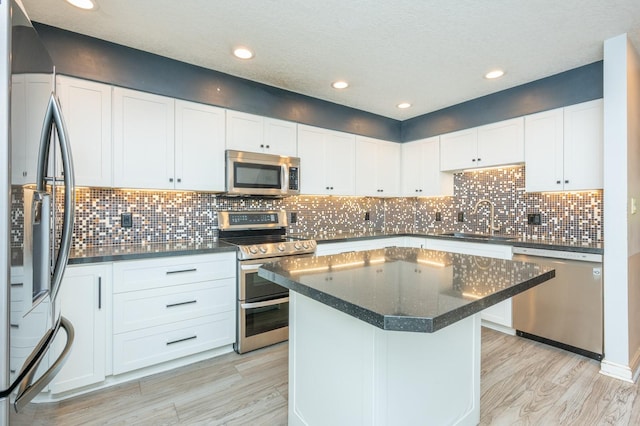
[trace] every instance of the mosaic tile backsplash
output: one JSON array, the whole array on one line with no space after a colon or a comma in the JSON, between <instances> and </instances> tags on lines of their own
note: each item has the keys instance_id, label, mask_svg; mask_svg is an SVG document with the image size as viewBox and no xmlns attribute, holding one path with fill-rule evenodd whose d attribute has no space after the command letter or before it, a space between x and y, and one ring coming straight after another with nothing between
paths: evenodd
<instances>
[{"instance_id":1,"label":"mosaic tile backsplash","mask_svg":"<svg viewBox=\"0 0 640 426\"><path fill-rule=\"evenodd\" d=\"M524 166L456 173L454 180L454 196L427 198L394 198L297 196L283 199L226 197L207 193L86 188L77 189L74 246L78 248L95 246L169 242L209 242L214 240L217 224L216 211L221 210L258 210L281 209L296 213L297 222L289 226L289 233L311 233L358 232L383 229L400 232L434 233L455 231L468 232L487 232L489 220L489 205L482 202L474 212L475 203L483 199L491 200L495 205L495 217L501 233L537 239L578 242L603 242L603 200L602 191L572 193L525 193L524 188ZM13 220L16 226L12 231L12 245L22 245L20 190L12 190ZM133 228L121 228L121 213L133 213ZM540 213L542 223L536 226L527 224L527 213ZM370 220L364 221L365 212L369 212ZM459 212L463 214L463 221L458 221ZM441 220L436 220L438 212Z\"/></svg>"}]
</instances>

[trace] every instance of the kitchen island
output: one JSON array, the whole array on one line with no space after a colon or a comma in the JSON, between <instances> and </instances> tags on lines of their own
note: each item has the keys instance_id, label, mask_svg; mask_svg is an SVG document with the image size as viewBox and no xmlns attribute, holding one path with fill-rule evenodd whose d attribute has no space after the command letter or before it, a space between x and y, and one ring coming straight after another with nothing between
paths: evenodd
<instances>
[{"instance_id":1,"label":"kitchen island","mask_svg":"<svg viewBox=\"0 0 640 426\"><path fill-rule=\"evenodd\" d=\"M554 277L554 270L536 264L419 249L394 247L383 249L316 257L295 257L261 266L259 275L290 289L289 360L289 425L358 425L449 424L474 425L479 423L480 383L480 311Z\"/></svg>"}]
</instances>

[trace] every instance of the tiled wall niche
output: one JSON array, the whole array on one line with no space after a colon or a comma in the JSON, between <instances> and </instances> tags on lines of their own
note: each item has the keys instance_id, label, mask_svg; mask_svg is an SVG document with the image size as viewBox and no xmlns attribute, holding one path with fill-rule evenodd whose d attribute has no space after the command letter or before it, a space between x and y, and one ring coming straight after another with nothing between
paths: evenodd
<instances>
[{"instance_id":1,"label":"tiled wall niche","mask_svg":"<svg viewBox=\"0 0 640 426\"><path fill-rule=\"evenodd\" d=\"M437 233L454 231L473 232L486 232L489 215L488 204L482 204L477 213L473 213L474 206L480 199L489 199L496 205L496 224L500 226L500 233L517 235L533 239L580 242L603 242L603 191L572 193L524 193L524 166L459 173L454 176L454 197L410 198L330 197L300 196L282 199L225 197L207 193L86 188L77 188L74 244L76 248L111 245L174 242L208 242L213 240L217 223L215 212L219 210L254 210L283 209L297 214L297 222L289 226L290 233L307 233L313 231L322 233L353 232L384 229L401 232ZM12 231L12 245L22 245L20 190L12 190L12 220L16 226ZM121 228L120 215L129 211L133 216L133 228ZM527 213L541 213L541 226L527 225ZM464 222L458 222L458 212L464 213ZM365 212L369 212L370 220L364 221ZM438 211L441 216L441 221L435 221Z\"/></svg>"}]
</instances>

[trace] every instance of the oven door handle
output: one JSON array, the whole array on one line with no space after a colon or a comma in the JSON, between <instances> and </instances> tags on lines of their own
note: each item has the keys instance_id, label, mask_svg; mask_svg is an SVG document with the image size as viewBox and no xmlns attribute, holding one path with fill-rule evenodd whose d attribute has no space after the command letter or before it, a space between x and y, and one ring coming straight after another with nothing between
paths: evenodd
<instances>
[{"instance_id":1,"label":"oven door handle","mask_svg":"<svg viewBox=\"0 0 640 426\"><path fill-rule=\"evenodd\" d=\"M253 264L251 265L240 265L241 270L244 271L256 271L263 265L261 264Z\"/></svg>"},{"instance_id":2,"label":"oven door handle","mask_svg":"<svg viewBox=\"0 0 640 426\"><path fill-rule=\"evenodd\" d=\"M242 309L248 309L265 307L279 304L288 303L289 301L289 297L286 297L282 298L270 300L260 302L246 303L241 303L240 305Z\"/></svg>"}]
</instances>

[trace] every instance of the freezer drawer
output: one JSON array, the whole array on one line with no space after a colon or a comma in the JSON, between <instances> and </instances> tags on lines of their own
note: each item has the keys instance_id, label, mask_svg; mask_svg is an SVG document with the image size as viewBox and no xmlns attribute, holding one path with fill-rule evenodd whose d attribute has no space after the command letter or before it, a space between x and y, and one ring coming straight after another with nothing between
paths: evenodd
<instances>
[{"instance_id":1,"label":"freezer drawer","mask_svg":"<svg viewBox=\"0 0 640 426\"><path fill-rule=\"evenodd\" d=\"M553 267L556 271L556 277L513 298L513 327L522 335L533 338L543 338L537 339L597 359L603 359L603 298L602 263L522 255L515 255L513 260L531 262Z\"/></svg>"}]
</instances>

